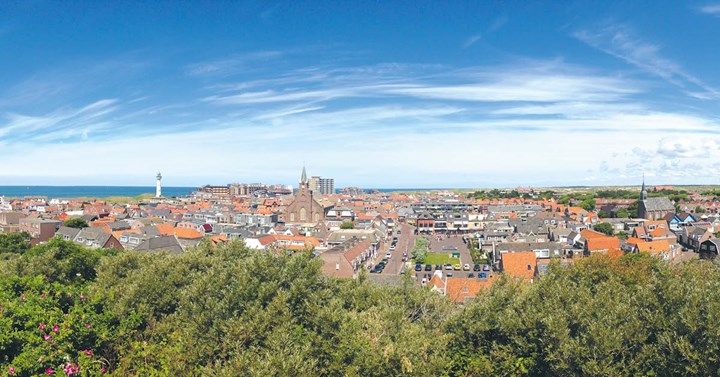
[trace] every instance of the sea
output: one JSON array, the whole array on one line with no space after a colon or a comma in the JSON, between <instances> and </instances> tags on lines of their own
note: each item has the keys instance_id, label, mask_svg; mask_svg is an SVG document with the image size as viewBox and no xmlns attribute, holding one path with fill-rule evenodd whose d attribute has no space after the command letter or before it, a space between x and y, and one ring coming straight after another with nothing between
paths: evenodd
<instances>
[{"instance_id":1,"label":"sea","mask_svg":"<svg viewBox=\"0 0 720 377\"><path fill-rule=\"evenodd\" d=\"M11 197L40 196L51 198L102 198L119 196L126 197L133 197L145 194L155 194L156 186L0 186L0 196ZM162 187L162 194L166 197L179 197L189 195L192 191L197 190L197 187Z\"/></svg>"},{"instance_id":2,"label":"sea","mask_svg":"<svg viewBox=\"0 0 720 377\"><path fill-rule=\"evenodd\" d=\"M0 186L0 195L9 198L15 197L38 196L44 196L50 198L101 198L121 196L122 197L133 197L145 194L155 194L155 186ZM162 187L162 196L169 197L183 197L198 189L197 187L164 187ZM423 191L452 190L441 188L384 188L376 190L382 192L400 192Z\"/></svg>"}]
</instances>

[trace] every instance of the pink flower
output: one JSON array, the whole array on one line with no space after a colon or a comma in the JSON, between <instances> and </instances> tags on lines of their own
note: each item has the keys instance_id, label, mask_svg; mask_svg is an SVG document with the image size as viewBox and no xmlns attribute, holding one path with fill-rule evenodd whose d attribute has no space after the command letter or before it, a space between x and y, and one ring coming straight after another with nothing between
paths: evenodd
<instances>
[{"instance_id":1,"label":"pink flower","mask_svg":"<svg viewBox=\"0 0 720 377\"><path fill-rule=\"evenodd\" d=\"M44 336L44 340L46 340L46 341L51 339L52 335L51 337L51 334L45 334Z\"/></svg>"},{"instance_id":2,"label":"pink flower","mask_svg":"<svg viewBox=\"0 0 720 377\"><path fill-rule=\"evenodd\" d=\"M52 368L48 368L45 370L45 374L49 375L54 374L54 370Z\"/></svg>"},{"instance_id":3,"label":"pink flower","mask_svg":"<svg viewBox=\"0 0 720 377\"><path fill-rule=\"evenodd\" d=\"M93 354L91 350L85 350L84 353L88 356L92 356Z\"/></svg>"},{"instance_id":4,"label":"pink flower","mask_svg":"<svg viewBox=\"0 0 720 377\"><path fill-rule=\"evenodd\" d=\"M26 301L26 298L24 294L21 298L22 301Z\"/></svg>"},{"instance_id":5,"label":"pink flower","mask_svg":"<svg viewBox=\"0 0 720 377\"><path fill-rule=\"evenodd\" d=\"M16 374L16 370L12 367L10 367L9 366L8 371L11 375L15 375Z\"/></svg>"},{"instance_id":6,"label":"pink flower","mask_svg":"<svg viewBox=\"0 0 720 377\"><path fill-rule=\"evenodd\" d=\"M65 374L67 375L71 375L75 374L79 372L79 366L71 364L72 363L66 363L65 368Z\"/></svg>"},{"instance_id":7,"label":"pink flower","mask_svg":"<svg viewBox=\"0 0 720 377\"><path fill-rule=\"evenodd\" d=\"M54 325L52 331L53 329L53 332L57 333L55 334L59 333L59 329L58 325Z\"/></svg>"},{"instance_id":8,"label":"pink flower","mask_svg":"<svg viewBox=\"0 0 720 377\"><path fill-rule=\"evenodd\" d=\"M41 294L40 298L43 299L45 299L45 295L43 294Z\"/></svg>"},{"instance_id":9,"label":"pink flower","mask_svg":"<svg viewBox=\"0 0 720 377\"><path fill-rule=\"evenodd\" d=\"M101 371L102 374L105 374L107 372L106 368L102 368Z\"/></svg>"},{"instance_id":10,"label":"pink flower","mask_svg":"<svg viewBox=\"0 0 720 377\"><path fill-rule=\"evenodd\" d=\"M84 326L88 329L92 328L91 327L91 324L87 324Z\"/></svg>"},{"instance_id":11,"label":"pink flower","mask_svg":"<svg viewBox=\"0 0 720 377\"><path fill-rule=\"evenodd\" d=\"M39 329L44 330L46 326L44 324L40 324L39 327Z\"/></svg>"},{"instance_id":12,"label":"pink flower","mask_svg":"<svg viewBox=\"0 0 720 377\"><path fill-rule=\"evenodd\" d=\"M81 300L84 300L85 298L84 294L81 294L80 296Z\"/></svg>"}]
</instances>

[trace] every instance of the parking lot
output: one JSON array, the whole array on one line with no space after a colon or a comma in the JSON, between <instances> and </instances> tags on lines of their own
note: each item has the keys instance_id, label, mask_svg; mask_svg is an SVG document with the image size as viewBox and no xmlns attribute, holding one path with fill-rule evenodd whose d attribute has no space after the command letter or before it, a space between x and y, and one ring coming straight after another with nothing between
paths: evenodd
<instances>
[{"instance_id":1,"label":"parking lot","mask_svg":"<svg viewBox=\"0 0 720 377\"><path fill-rule=\"evenodd\" d=\"M477 278L479 272L483 271L473 271L474 265L468 247L463 241L462 235L426 235L429 241L429 246L431 253L449 254L456 252L460 252L460 260L452 263L459 264L462 269L468 263L470 271L462 270L450 270L442 266L441 270L445 276L451 273L453 277L461 277L466 278L470 276ZM423 278L429 279L436 270L438 266L432 265L431 270L427 271L424 264L421 271L415 271L415 265L412 265L413 276L419 281ZM489 271L484 271L488 276L492 273Z\"/></svg>"}]
</instances>

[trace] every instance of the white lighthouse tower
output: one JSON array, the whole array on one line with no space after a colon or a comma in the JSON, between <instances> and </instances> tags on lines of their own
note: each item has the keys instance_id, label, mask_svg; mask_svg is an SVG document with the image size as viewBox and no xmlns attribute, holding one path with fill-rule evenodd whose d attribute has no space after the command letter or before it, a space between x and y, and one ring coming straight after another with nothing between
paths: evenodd
<instances>
[{"instance_id":1,"label":"white lighthouse tower","mask_svg":"<svg viewBox=\"0 0 720 377\"><path fill-rule=\"evenodd\" d=\"M156 184L156 197L158 198L162 197L162 183L161 185L162 176L160 172L158 172L156 178L157 179Z\"/></svg>"}]
</instances>

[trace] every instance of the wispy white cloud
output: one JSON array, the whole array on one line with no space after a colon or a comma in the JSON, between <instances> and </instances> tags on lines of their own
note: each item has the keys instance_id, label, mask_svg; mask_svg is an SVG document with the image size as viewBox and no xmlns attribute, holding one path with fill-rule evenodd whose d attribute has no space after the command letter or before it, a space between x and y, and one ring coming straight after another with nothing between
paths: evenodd
<instances>
[{"instance_id":1,"label":"wispy white cloud","mask_svg":"<svg viewBox=\"0 0 720 377\"><path fill-rule=\"evenodd\" d=\"M185 73L190 76L226 75L237 72L248 67L248 65L271 60L278 58L286 54L284 51L269 50L267 51L259 51L244 53L221 59L190 64L185 67Z\"/></svg>"},{"instance_id":2,"label":"wispy white cloud","mask_svg":"<svg viewBox=\"0 0 720 377\"><path fill-rule=\"evenodd\" d=\"M482 34L475 34L467 39L463 44L463 48L467 48L471 46L481 39L482 38Z\"/></svg>"},{"instance_id":3,"label":"wispy white cloud","mask_svg":"<svg viewBox=\"0 0 720 377\"><path fill-rule=\"evenodd\" d=\"M107 124L101 119L105 116L118 110L117 99L102 99L78 109L63 109L54 111L48 114L35 116L12 113L5 114L6 122L0 124L0 139L9 139L15 141L23 140L48 141L86 134L91 130L104 128Z\"/></svg>"},{"instance_id":4,"label":"wispy white cloud","mask_svg":"<svg viewBox=\"0 0 720 377\"><path fill-rule=\"evenodd\" d=\"M720 16L720 4L710 4L712 5L707 5L700 8L700 11L703 13L709 14L717 16Z\"/></svg>"},{"instance_id":5,"label":"wispy white cloud","mask_svg":"<svg viewBox=\"0 0 720 377\"><path fill-rule=\"evenodd\" d=\"M584 30L573 33L574 37L594 48L616 57L651 74L655 75L685 90L687 94L699 99L709 98L720 99L720 92L686 71L678 64L673 61L662 56L658 45L647 42L634 35L627 27L614 26L595 31Z\"/></svg>"}]
</instances>

